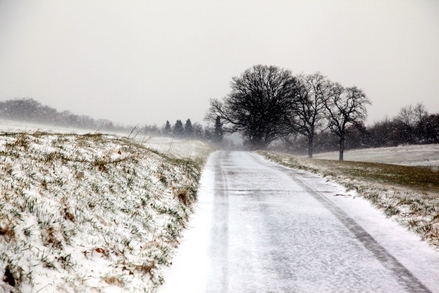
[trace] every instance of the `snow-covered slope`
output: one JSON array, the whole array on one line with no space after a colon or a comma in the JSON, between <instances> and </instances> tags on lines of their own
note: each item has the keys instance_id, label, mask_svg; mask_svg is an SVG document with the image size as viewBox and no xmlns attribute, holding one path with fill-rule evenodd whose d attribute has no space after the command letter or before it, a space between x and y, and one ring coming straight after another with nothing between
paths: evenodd
<instances>
[{"instance_id":1,"label":"snow-covered slope","mask_svg":"<svg viewBox=\"0 0 439 293\"><path fill-rule=\"evenodd\" d=\"M181 231L185 226L192 211L192 205L196 198L197 185L202 161L180 159L159 153L134 140L113 135L91 134L57 134L41 132L4 133L0 134L0 278L0 292L153 292L162 281L161 268L169 264Z\"/></svg>"},{"instance_id":2,"label":"snow-covered slope","mask_svg":"<svg viewBox=\"0 0 439 293\"><path fill-rule=\"evenodd\" d=\"M103 132L105 133L113 134L119 136L129 138L149 148L171 157L183 159L191 159L206 158L209 153L213 151L213 146L205 142L197 140L192 140L180 139L173 137L144 135L140 134L134 129L133 131L125 133L115 132ZM58 133L69 134L73 133L78 134L97 134L102 132L97 129L83 129L63 127L43 124L30 123L21 121L5 120L0 119L0 131L7 132L28 132L43 131L49 133Z\"/></svg>"}]
</instances>

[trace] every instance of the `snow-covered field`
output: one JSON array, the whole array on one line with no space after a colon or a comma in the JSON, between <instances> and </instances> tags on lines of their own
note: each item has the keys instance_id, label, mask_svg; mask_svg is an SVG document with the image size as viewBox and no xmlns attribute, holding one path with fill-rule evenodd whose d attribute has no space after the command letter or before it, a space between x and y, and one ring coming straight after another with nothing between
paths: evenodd
<instances>
[{"instance_id":1,"label":"snow-covered field","mask_svg":"<svg viewBox=\"0 0 439 293\"><path fill-rule=\"evenodd\" d=\"M25 122L10 120L6 120L0 119L0 131L4 132L8 132L39 131L44 131L54 133L75 133L80 134L91 133L95 133L100 132L97 130L91 130L74 128L60 127L55 126L51 125L38 124Z\"/></svg>"},{"instance_id":2,"label":"snow-covered field","mask_svg":"<svg viewBox=\"0 0 439 293\"><path fill-rule=\"evenodd\" d=\"M406 145L394 147L375 148L352 150L345 151L344 158L347 161L360 161L393 164L411 166L424 166L439 167L439 144L431 144L427 145ZM316 154L312 157L316 159L321 159L338 160L338 152Z\"/></svg>"},{"instance_id":3,"label":"snow-covered field","mask_svg":"<svg viewBox=\"0 0 439 293\"><path fill-rule=\"evenodd\" d=\"M0 132L27 132L42 131L50 133L61 133L65 134L69 133L82 134L93 134L102 133L113 134L122 137L126 137L136 141L145 146L166 155L182 159L182 158L189 159L206 158L207 156L213 149L212 145L196 140L186 140L170 137L142 135L137 134L135 130L126 133L114 132L102 132L97 129L85 129L62 127L47 125L0 119Z\"/></svg>"},{"instance_id":4,"label":"snow-covered field","mask_svg":"<svg viewBox=\"0 0 439 293\"><path fill-rule=\"evenodd\" d=\"M178 158L194 159L201 158L206 158L211 151L213 150L213 146L208 144L201 141L193 140L185 140L169 137L147 137L139 136L134 138L149 148L153 149L161 153L172 156Z\"/></svg>"},{"instance_id":5,"label":"snow-covered field","mask_svg":"<svg viewBox=\"0 0 439 293\"><path fill-rule=\"evenodd\" d=\"M1 120L0 129L0 278L0 292L154 292L163 281L162 268L169 266L180 236L193 210L202 163L210 147L199 142L183 142L172 141L165 154L152 150L168 144L167 138L161 145L158 138L149 138L149 143L120 136L77 130L39 126L7 125Z\"/></svg>"}]
</instances>

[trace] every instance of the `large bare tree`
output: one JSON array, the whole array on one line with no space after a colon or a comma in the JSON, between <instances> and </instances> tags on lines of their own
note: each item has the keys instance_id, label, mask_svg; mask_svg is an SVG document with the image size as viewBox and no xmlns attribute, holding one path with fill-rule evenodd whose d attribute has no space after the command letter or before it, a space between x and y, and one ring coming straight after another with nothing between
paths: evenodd
<instances>
[{"instance_id":1,"label":"large bare tree","mask_svg":"<svg viewBox=\"0 0 439 293\"><path fill-rule=\"evenodd\" d=\"M411 105L401 108L398 114L395 118L395 121L409 127L415 128L417 124L427 117L428 117L428 112L424 104L422 103L418 103L414 106Z\"/></svg>"},{"instance_id":2,"label":"large bare tree","mask_svg":"<svg viewBox=\"0 0 439 293\"><path fill-rule=\"evenodd\" d=\"M345 145L346 131L348 126L353 125L358 126L367 118L367 112L366 105L371 103L362 90L355 87L343 88L339 83L333 83L330 90L329 98L324 100L324 105L327 111L328 126L333 133L339 137L339 160L342 161L344 153Z\"/></svg>"},{"instance_id":3,"label":"large bare tree","mask_svg":"<svg viewBox=\"0 0 439 293\"><path fill-rule=\"evenodd\" d=\"M229 132L238 132L242 134L244 138L244 142L249 148L254 149L264 148L287 131L287 119L291 112L291 101L297 93L298 89L298 83L295 77L293 77L290 71L273 66L256 65L248 69L238 77L233 77L231 84L232 91L221 101L217 99L210 100L210 108L205 119L215 122L219 115L224 124L224 129Z\"/></svg>"},{"instance_id":4,"label":"large bare tree","mask_svg":"<svg viewBox=\"0 0 439 293\"><path fill-rule=\"evenodd\" d=\"M331 93L331 83L324 76L319 73L316 73L311 75L300 75L298 79L300 83L300 87L298 93L291 102L293 105L293 112L290 116L290 125L293 130L308 138L308 156L312 159L315 132L319 129L321 129L324 124L326 109L324 102L328 98Z\"/></svg>"}]
</instances>

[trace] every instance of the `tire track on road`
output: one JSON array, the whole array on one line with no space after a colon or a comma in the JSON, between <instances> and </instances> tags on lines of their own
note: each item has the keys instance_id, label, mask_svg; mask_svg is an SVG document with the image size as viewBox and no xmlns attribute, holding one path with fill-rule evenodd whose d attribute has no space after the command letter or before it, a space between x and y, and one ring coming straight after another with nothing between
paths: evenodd
<instances>
[{"instance_id":1,"label":"tire track on road","mask_svg":"<svg viewBox=\"0 0 439 293\"><path fill-rule=\"evenodd\" d=\"M316 190L312 187L308 185L305 181L300 179L301 175L288 168L279 165L273 168L275 168L287 175L325 207L359 240L366 249L368 249L385 268L392 272L395 279L404 287L411 292L428 293L432 292L415 276L380 244L345 212L328 199L321 193Z\"/></svg>"}]
</instances>

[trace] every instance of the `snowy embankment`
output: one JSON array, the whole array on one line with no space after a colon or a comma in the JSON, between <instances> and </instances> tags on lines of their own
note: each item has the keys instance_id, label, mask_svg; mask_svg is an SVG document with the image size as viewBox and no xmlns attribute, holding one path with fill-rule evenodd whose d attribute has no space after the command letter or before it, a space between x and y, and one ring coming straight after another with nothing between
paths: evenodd
<instances>
[{"instance_id":1,"label":"snowy embankment","mask_svg":"<svg viewBox=\"0 0 439 293\"><path fill-rule=\"evenodd\" d=\"M173 152L171 147L166 155L146 147L138 141L113 135L91 134L55 134L44 132L2 132L0 136L0 277L0 292L153 292L163 282L162 268L169 265L180 236L193 210L203 158L207 156L209 149L206 145L193 142L182 149L190 149L191 160L176 157L189 157L185 152Z\"/></svg>"},{"instance_id":2,"label":"snowy embankment","mask_svg":"<svg viewBox=\"0 0 439 293\"><path fill-rule=\"evenodd\" d=\"M368 200L388 217L392 218L405 227L419 235L439 252L439 172L438 165L429 165L429 167L416 167L391 164L372 163L367 161L377 160L379 156L386 158L385 162L391 162L390 155L382 155L392 151L376 149L375 153L371 150L360 150L356 152L363 154L363 162L357 161L343 161L312 159L294 156L287 154L261 151L259 153L268 159L288 167L302 169L323 176L328 180L340 184L350 191L349 196L360 196ZM418 146L417 158L430 157L429 162L439 161L439 153L433 154L429 151L438 145L428 146ZM412 156L399 153L399 158L404 157L406 161ZM410 164L421 166L421 161L415 163L413 159ZM422 155L424 149L428 150L426 155ZM398 148L392 150L397 153ZM412 146L412 152L416 148Z\"/></svg>"}]
</instances>

